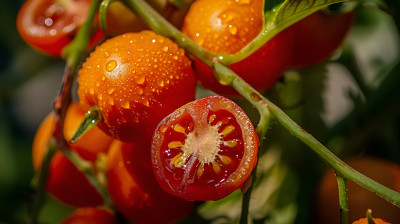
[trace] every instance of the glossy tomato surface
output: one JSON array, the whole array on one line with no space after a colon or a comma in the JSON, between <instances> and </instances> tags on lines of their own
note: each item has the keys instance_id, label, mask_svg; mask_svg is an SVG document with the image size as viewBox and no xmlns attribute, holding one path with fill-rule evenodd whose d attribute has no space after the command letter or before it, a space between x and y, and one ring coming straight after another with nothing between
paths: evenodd
<instances>
[{"instance_id":1,"label":"glossy tomato surface","mask_svg":"<svg viewBox=\"0 0 400 224\"><path fill-rule=\"evenodd\" d=\"M105 208L101 207L83 207L77 209L61 222L61 224L116 224L117 222L113 212Z\"/></svg>"},{"instance_id":2,"label":"glossy tomato surface","mask_svg":"<svg viewBox=\"0 0 400 224\"><path fill-rule=\"evenodd\" d=\"M368 220L367 218L364 218L360 219L356 221L355 221L351 224L369 224ZM386 222L383 220L379 218L373 218L373 222L376 224L391 224L387 222Z\"/></svg>"},{"instance_id":3,"label":"glossy tomato surface","mask_svg":"<svg viewBox=\"0 0 400 224\"><path fill-rule=\"evenodd\" d=\"M256 163L258 148L258 139L251 121L239 106L227 98L219 96L211 96L196 100L178 109L162 120L154 133L152 147L152 161L157 180L164 190L172 194L187 200L197 200L201 201L221 199L242 186L250 174Z\"/></svg>"},{"instance_id":4,"label":"glossy tomato surface","mask_svg":"<svg viewBox=\"0 0 400 224\"><path fill-rule=\"evenodd\" d=\"M99 127L109 135L126 142L131 142L146 139L150 139L155 128L162 118L184 104L193 100L195 96L195 80L190 61L185 55L184 51L170 40L151 31L143 31L139 33L127 33L108 40L96 48L87 59L79 72L78 79L79 86L78 93L81 105L87 110L94 105L98 106L104 119L99 123Z\"/></svg>"},{"instance_id":5,"label":"glossy tomato surface","mask_svg":"<svg viewBox=\"0 0 400 224\"><path fill-rule=\"evenodd\" d=\"M261 31L263 24L263 0L257 0L250 1L242 0L238 1L232 0L200 0L194 2L190 8L185 18L182 29L184 33L198 44L211 52L221 54L235 54L252 41ZM290 64L292 55L293 37L290 31L284 31L277 35L248 57L238 62L231 64L230 68L256 89L260 91L264 91L271 87ZM236 96L238 93L233 88L221 85L215 78L210 68L200 61L196 59L194 65L196 77L201 85L219 94Z\"/></svg>"},{"instance_id":6,"label":"glossy tomato surface","mask_svg":"<svg viewBox=\"0 0 400 224\"><path fill-rule=\"evenodd\" d=\"M355 16L355 11L343 14L327 14L321 11L319 11L312 14L287 29L293 32L295 37L295 42L294 44L292 66L299 68L312 65L327 59L334 53L343 42L354 22Z\"/></svg>"},{"instance_id":7,"label":"glossy tomato surface","mask_svg":"<svg viewBox=\"0 0 400 224\"><path fill-rule=\"evenodd\" d=\"M391 223L400 223L400 217L399 208L393 205L369 191L350 181L347 182L348 196L349 222L353 222L365 216L367 209L371 209L373 216L381 218ZM351 159L345 162L358 171L384 185L400 193L400 166L390 161L385 160L373 157L362 157ZM336 178L333 172L329 170L323 178L318 188L315 207L315 223L335 224L339 223L339 203L338 188Z\"/></svg>"},{"instance_id":8,"label":"glossy tomato surface","mask_svg":"<svg viewBox=\"0 0 400 224\"><path fill-rule=\"evenodd\" d=\"M139 224L144 223L171 223L185 217L193 210L194 204L193 202L186 201L169 194L162 189L158 184L154 176L151 165L150 152L150 142L130 143L124 143L116 140L112 144L108 156L108 187L110 195L118 211L129 220Z\"/></svg>"},{"instance_id":9,"label":"glossy tomato surface","mask_svg":"<svg viewBox=\"0 0 400 224\"><path fill-rule=\"evenodd\" d=\"M49 175L46 187L49 192L62 201L75 206L92 206L101 204L103 200L96 190L92 186L88 181L82 172L77 169L59 150L53 157L50 164ZM101 153L106 154L112 139L96 127L90 130L76 143L77 149L74 149L75 145L71 145L72 149L76 151L82 158L94 163L97 157ZM41 163L47 151L47 144L53 133L55 125L55 116L52 112L42 123L38 129L34 139L32 151L33 160L33 164L36 171L40 169ZM74 103L69 106L66 116L64 129L65 137L70 136L75 131L79 121L83 118L84 113L77 103Z\"/></svg>"},{"instance_id":10,"label":"glossy tomato surface","mask_svg":"<svg viewBox=\"0 0 400 224\"><path fill-rule=\"evenodd\" d=\"M32 47L44 53L54 56L60 56L62 50L67 44L71 42L79 28L84 22L90 6L91 0L27 0L20 9L17 18L17 29L22 38ZM103 34L101 30L98 29L93 36L91 40L91 44L92 46L103 38Z\"/></svg>"}]
</instances>

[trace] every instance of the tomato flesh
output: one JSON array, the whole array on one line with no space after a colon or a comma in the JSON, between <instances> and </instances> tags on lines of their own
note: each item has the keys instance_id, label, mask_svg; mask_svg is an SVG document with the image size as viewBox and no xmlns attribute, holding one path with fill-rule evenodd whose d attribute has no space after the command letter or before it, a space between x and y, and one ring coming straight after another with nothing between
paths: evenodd
<instances>
[{"instance_id":1,"label":"tomato flesh","mask_svg":"<svg viewBox=\"0 0 400 224\"><path fill-rule=\"evenodd\" d=\"M255 165L258 141L253 127L245 114L236 104L224 97L216 96L199 99L177 110L161 122L153 137L153 168L160 185L168 192L188 200L216 200L224 197L236 189L241 187Z\"/></svg>"},{"instance_id":2,"label":"tomato flesh","mask_svg":"<svg viewBox=\"0 0 400 224\"><path fill-rule=\"evenodd\" d=\"M54 56L60 56L62 50L66 45L72 41L78 29L84 22L90 6L91 0L69 0L65 1L49 0L27 0L21 8L17 17L17 29L23 39L34 48L44 53ZM103 36L102 32L99 28L93 36L92 41L94 43L99 41Z\"/></svg>"}]
</instances>

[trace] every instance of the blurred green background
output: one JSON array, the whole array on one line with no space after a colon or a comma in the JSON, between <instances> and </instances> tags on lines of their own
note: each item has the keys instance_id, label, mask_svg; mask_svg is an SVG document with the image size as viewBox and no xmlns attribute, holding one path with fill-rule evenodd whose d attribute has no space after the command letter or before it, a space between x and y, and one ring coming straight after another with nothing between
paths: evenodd
<instances>
[{"instance_id":1,"label":"blurred green background","mask_svg":"<svg viewBox=\"0 0 400 224\"><path fill-rule=\"evenodd\" d=\"M347 40L341 53L337 54L336 61L327 62L299 71L289 70L279 84L265 94L279 105L303 127L317 138L343 159L366 154L388 159L400 164L400 99L399 36L399 13L395 10L400 8L398 1L387 1L393 17L375 8L366 8L359 11L356 24ZM0 6L1 35L0 41L0 223L28 223L33 191L30 184L33 174L31 155L31 145L37 126L52 109L52 102L57 95L60 87L64 64L62 60L49 57L36 52L27 46L18 35L15 22L17 13L23 1L1 1ZM278 125L274 125L267 137L266 156L262 157L265 167L260 169L266 185L275 195L266 191L260 193L262 200L268 201L269 205L282 208L267 217L264 213L255 216L261 223L271 216L287 218L272 223L310 223L314 193L319 179L327 168L315 154ZM56 223L74 208L55 202L49 197L44 209L41 220L45 223ZM231 211L240 196L236 194L222 202L205 204L198 212L205 217L213 217ZM358 75L370 89L368 95L363 92L357 79ZM255 110L245 102L238 101L256 120ZM280 177L275 182L267 178ZM200 91L199 96L210 93ZM270 208L262 208L266 211L274 210Z\"/></svg>"}]
</instances>

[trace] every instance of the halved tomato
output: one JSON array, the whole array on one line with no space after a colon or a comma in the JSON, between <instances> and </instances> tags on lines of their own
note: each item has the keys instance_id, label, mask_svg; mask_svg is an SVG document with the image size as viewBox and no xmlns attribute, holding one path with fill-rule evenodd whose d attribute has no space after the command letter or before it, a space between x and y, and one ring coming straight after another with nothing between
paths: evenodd
<instances>
[{"instance_id":1,"label":"halved tomato","mask_svg":"<svg viewBox=\"0 0 400 224\"><path fill-rule=\"evenodd\" d=\"M154 172L159 183L164 190L172 194L187 200L196 200L200 201L221 199L242 186L249 176L256 164L259 141L251 121L240 107L232 101L222 96L209 96L192 102L178 109L161 121L154 134L152 148L152 163Z\"/></svg>"},{"instance_id":2,"label":"halved tomato","mask_svg":"<svg viewBox=\"0 0 400 224\"><path fill-rule=\"evenodd\" d=\"M60 56L62 50L66 45L72 41L79 27L83 25L90 6L91 0L28 0L23 5L18 12L17 21L17 29L22 38L31 46L41 52L54 56ZM101 40L104 36L103 32L99 28L92 37L90 45L93 45Z\"/></svg>"}]
</instances>

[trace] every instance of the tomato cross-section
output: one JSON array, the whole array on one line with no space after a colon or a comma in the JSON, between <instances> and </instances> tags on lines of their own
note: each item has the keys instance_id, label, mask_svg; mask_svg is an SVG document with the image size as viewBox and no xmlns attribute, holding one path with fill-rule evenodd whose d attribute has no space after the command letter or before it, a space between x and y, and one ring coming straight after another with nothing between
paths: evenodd
<instances>
[{"instance_id":1,"label":"tomato cross-section","mask_svg":"<svg viewBox=\"0 0 400 224\"><path fill-rule=\"evenodd\" d=\"M157 128L153 137L152 154L153 169L159 183L163 189L172 194L187 200L217 200L226 196L236 189L240 188L249 176L256 163L258 147L258 139L251 121L239 106L227 98L219 96L211 96L197 100L178 109L164 119Z\"/></svg>"}]
</instances>

